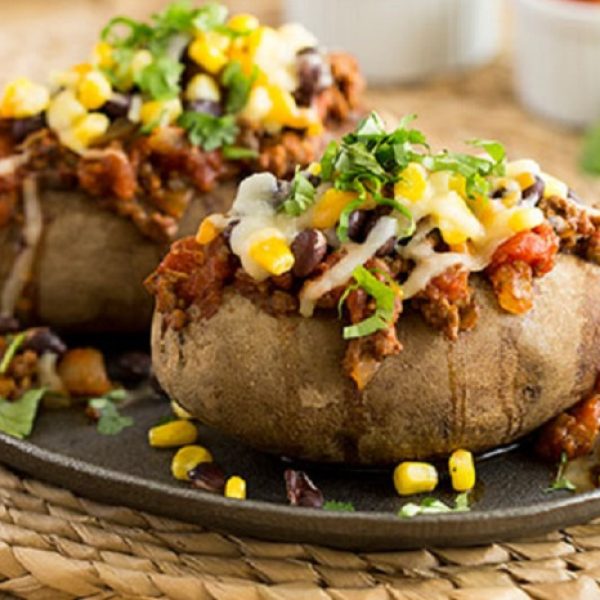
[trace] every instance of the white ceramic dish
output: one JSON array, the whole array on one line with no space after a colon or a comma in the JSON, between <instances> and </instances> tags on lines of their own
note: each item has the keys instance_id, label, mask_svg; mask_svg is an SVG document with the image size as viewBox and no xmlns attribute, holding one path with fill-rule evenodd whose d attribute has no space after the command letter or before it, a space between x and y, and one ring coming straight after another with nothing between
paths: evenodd
<instances>
[{"instance_id":1,"label":"white ceramic dish","mask_svg":"<svg viewBox=\"0 0 600 600\"><path fill-rule=\"evenodd\" d=\"M543 116L574 126L585 126L600 119L600 4L581 2L574 0L515 0L515 72L517 93L524 104L533 111Z\"/></svg>"},{"instance_id":2,"label":"white ceramic dish","mask_svg":"<svg viewBox=\"0 0 600 600\"><path fill-rule=\"evenodd\" d=\"M285 20L302 22L323 44L333 48L343 48L357 57L370 84L381 84L418 80L440 72L462 69L479 65L493 58L498 51L501 27L502 0L284 0Z\"/></svg>"}]
</instances>

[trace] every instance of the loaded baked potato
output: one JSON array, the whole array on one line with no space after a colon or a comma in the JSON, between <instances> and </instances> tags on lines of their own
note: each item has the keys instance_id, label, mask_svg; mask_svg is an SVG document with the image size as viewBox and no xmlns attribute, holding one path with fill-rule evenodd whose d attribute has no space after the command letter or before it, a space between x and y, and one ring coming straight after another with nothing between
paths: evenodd
<instances>
[{"instance_id":1,"label":"loaded baked potato","mask_svg":"<svg viewBox=\"0 0 600 600\"><path fill-rule=\"evenodd\" d=\"M228 17L225 7L210 3L197 9L177 1L145 23L118 16L104 28L91 61L54 75L49 89L23 78L8 84L0 101L0 308L2 315L18 314L25 321L41 321L63 329L142 330L149 325L152 305L141 284L167 249L169 242L191 232L188 223L197 223L202 214L229 209L234 193L231 182L250 172L269 170L282 177L290 176L297 164L307 165L324 146L330 134L352 121L363 83L354 60L345 54L320 52L313 36L299 25L287 24L276 30L262 25L251 14Z\"/></svg>"},{"instance_id":2,"label":"loaded baked potato","mask_svg":"<svg viewBox=\"0 0 600 600\"><path fill-rule=\"evenodd\" d=\"M576 403L593 388L600 358L600 212L579 203L565 184L546 174L531 159L506 163L504 148L497 142L473 141L483 154L431 153L423 135L405 122L389 134L375 113L338 144L331 142L320 161L297 173L290 186L267 174L254 175L242 182L230 213L205 218L195 237L178 241L146 284L157 299L152 334L153 367L162 386L182 407L204 422L261 449L310 460L373 464L445 455L458 448L480 451L515 440Z\"/></svg>"}]
</instances>

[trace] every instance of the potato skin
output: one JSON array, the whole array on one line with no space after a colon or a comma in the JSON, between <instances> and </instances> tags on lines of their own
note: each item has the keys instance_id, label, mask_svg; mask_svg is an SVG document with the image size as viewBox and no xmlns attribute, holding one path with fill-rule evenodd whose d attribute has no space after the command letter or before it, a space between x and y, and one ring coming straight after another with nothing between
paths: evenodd
<instances>
[{"instance_id":1,"label":"potato skin","mask_svg":"<svg viewBox=\"0 0 600 600\"><path fill-rule=\"evenodd\" d=\"M168 245L159 244L143 236L131 221L97 205L97 200L79 192L44 190L40 195L44 219L41 242L37 252L31 287L32 310L25 320L52 326L63 331L94 332L144 332L149 327L152 315L152 299L142 284L168 249ZM237 186L233 182L220 184L215 191L195 197L181 222L177 238L193 233L202 217L209 213L227 210L233 200ZM18 252L21 227L15 224L0 228L0 290L2 288Z\"/></svg>"},{"instance_id":2,"label":"potato skin","mask_svg":"<svg viewBox=\"0 0 600 600\"><path fill-rule=\"evenodd\" d=\"M513 441L578 401L593 385L600 359L600 268L571 256L559 255L555 269L537 282L534 310L520 317L500 311L490 286L479 277L472 277L481 311L479 325L453 343L428 326L418 314L407 312L400 318L399 337L405 348L399 355L388 357L361 396L342 372L341 363L345 345L336 318L275 318L257 308L249 301L228 291L219 312L208 321L194 322L181 332L164 329L161 314L155 314L152 335L153 363L159 381L169 395L200 420L259 449L301 459L371 465L448 455L453 449L464 448L477 452Z\"/></svg>"}]
</instances>

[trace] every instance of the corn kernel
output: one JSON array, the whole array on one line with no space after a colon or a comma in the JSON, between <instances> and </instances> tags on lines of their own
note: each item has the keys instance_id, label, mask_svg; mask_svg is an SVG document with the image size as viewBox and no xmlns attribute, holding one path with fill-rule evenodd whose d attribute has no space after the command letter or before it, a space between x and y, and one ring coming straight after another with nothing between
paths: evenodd
<instances>
[{"instance_id":1,"label":"corn kernel","mask_svg":"<svg viewBox=\"0 0 600 600\"><path fill-rule=\"evenodd\" d=\"M398 494L403 496L433 491L437 485L438 481L438 474L436 468L432 465L428 463L418 462L403 462L398 465L394 471L393 479L395 488Z\"/></svg>"},{"instance_id":2,"label":"corn kernel","mask_svg":"<svg viewBox=\"0 0 600 600\"><path fill-rule=\"evenodd\" d=\"M457 246L465 244L468 239L468 237L464 231L459 230L454 227L454 224L443 221L438 221L438 226L442 235L443 239L445 243L451 246Z\"/></svg>"},{"instance_id":3,"label":"corn kernel","mask_svg":"<svg viewBox=\"0 0 600 600\"><path fill-rule=\"evenodd\" d=\"M534 174L530 172L524 172L515 176L515 179L519 185L521 190L525 190L532 186L536 183L536 179Z\"/></svg>"},{"instance_id":4,"label":"corn kernel","mask_svg":"<svg viewBox=\"0 0 600 600\"><path fill-rule=\"evenodd\" d=\"M342 211L349 203L357 199L358 195L356 192L338 190L334 188L329 188L321 197L314 206L312 217L312 226L319 229L327 229L335 226L339 219Z\"/></svg>"},{"instance_id":5,"label":"corn kernel","mask_svg":"<svg viewBox=\"0 0 600 600\"><path fill-rule=\"evenodd\" d=\"M273 104L268 90L265 86L257 85L251 91L245 106L239 114L240 118L256 123L263 121L271 112Z\"/></svg>"},{"instance_id":6,"label":"corn kernel","mask_svg":"<svg viewBox=\"0 0 600 600\"><path fill-rule=\"evenodd\" d=\"M62 131L71 128L74 123L86 114L86 110L76 97L74 92L70 90L64 90L59 93L50 101L46 114L47 121L51 129L55 131Z\"/></svg>"},{"instance_id":7,"label":"corn kernel","mask_svg":"<svg viewBox=\"0 0 600 600\"><path fill-rule=\"evenodd\" d=\"M232 476L226 481L224 495L228 498L243 500L246 498L246 481L242 478L238 476Z\"/></svg>"},{"instance_id":8,"label":"corn kernel","mask_svg":"<svg viewBox=\"0 0 600 600\"><path fill-rule=\"evenodd\" d=\"M98 109L108 101L112 94L112 90L111 85L107 78L99 71L90 71L81 78L78 86L77 93L79 101L87 108L93 110Z\"/></svg>"},{"instance_id":9,"label":"corn kernel","mask_svg":"<svg viewBox=\"0 0 600 600\"><path fill-rule=\"evenodd\" d=\"M213 458L210 452L204 447L196 445L188 445L179 449L173 458L171 464L171 472L176 479L183 480L189 480L188 473L200 463L213 462Z\"/></svg>"},{"instance_id":10,"label":"corn kernel","mask_svg":"<svg viewBox=\"0 0 600 600\"><path fill-rule=\"evenodd\" d=\"M463 199L455 192L450 192L441 198L434 207L433 213L435 214L437 224L444 240L448 244L454 244L461 243L467 239L480 239L485 236L485 229L477 218L469 208Z\"/></svg>"},{"instance_id":11,"label":"corn kernel","mask_svg":"<svg viewBox=\"0 0 600 600\"><path fill-rule=\"evenodd\" d=\"M193 415L192 415L179 404L175 400L171 400L170 404L171 410L175 416L179 419L189 420L193 419Z\"/></svg>"},{"instance_id":12,"label":"corn kernel","mask_svg":"<svg viewBox=\"0 0 600 600\"><path fill-rule=\"evenodd\" d=\"M191 44L188 51L190 57L200 66L213 75L221 71L228 61L226 53L229 43L228 38L215 32L206 32L200 34Z\"/></svg>"},{"instance_id":13,"label":"corn kernel","mask_svg":"<svg viewBox=\"0 0 600 600\"><path fill-rule=\"evenodd\" d=\"M541 176L543 180L545 185L544 192L544 198L555 196L565 199L568 197L568 193L569 191L568 187L565 183L554 177L544 173L542 173Z\"/></svg>"},{"instance_id":14,"label":"corn kernel","mask_svg":"<svg viewBox=\"0 0 600 600\"><path fill-rule=\"evenodd\" d=\"M462 198L466 198L467 195L466 190L466 179L463 175L459 174L453 174L449 180L449 189L459 194Z\"/></svg>"},{"instance_id":15,"label":"corn kernel","mask_svg":"<svg viewBox=\"0 0 600 600\"><path fill-rule=\"evenodd\" d=\"M292 127L302 126L297 124L298 116L298 109L295 101L291 93L278 86L272 85L267 86L272 105L268 115L268 119L282 125L286 125Z\"/></svg>"},{"instance_id":16,"label":"corn kernel","mask_svg":"<svg viewBox=\"0 0 600 600\"><path fill-rule=\"evenodd\" d=\"M516 233L521 231L533 229L543 223L545 219L543 212L539 209L534 207L522 207L514 210L508 220L508 224L511 230Z\"/></svg>"},{"instance_id":17,"label":"corn kernel","mask_svg":"<svg viewBox=\"0 0 600 600\"><path fill-rule=\"evenodd\" d=\"M140 120L144 125L165 126L174 122L182 114L182 106L179 98L174 98L163 101L150 101L143 104L140 110Z\"/></svg>"},{"instance_id":18,"label":"corn kernel","mask_svg":"<svg viewBox=\"0 0 600 600\"><path fill-rule=\"evenodd\" d=\"M50 99L48 90L43 86L37 84L26 78L22 77L15 80L10 83L5 87L2 98L0 101L0 117L5 118L25 118L38 114L47 108Z\"/></svg>"},{"instance_id":19,"label":"corn kernel","mask_svg":"<svg viewBox=\"0 0 600 600\"><path fill-rule=\"evenodd\" d=\"M192 444L196 441L198 432L194 424L187 420L180 419L150 428L148 434L149 442L152 447L162 448L182 446Z\"/></svg>"},{"instance_id":20,"label":"corn kernel","mask_svg":"<svg viewBox=\"0 0 600 600\"><path fill-rule=\"evenodd\" d=\"M201 245L205 245L210 243L217 237L219 233L219 229L215 226L209 218L205 218L201 223L198 229L196 236L196 242Z\"/></svg>"},{"instance_id":21,"label":"corn kernel","mask_svg":"<svg viewBox=\"0 0 600 600\"><path fill-rule=\"evenodd\" d=\"M250 257L264 269L272 275L278 276L289 271L292 267L294 263L294 256L285 240L278 237L268 237L252 244L249 250Z\"/></svg>"},{"instance_id":22,"label":"corn kernel","mask_svg":"<svg viewBox=\"0 0 600 600\"><path fill-rule=\"evenodd\" d=\"M59 133L62 142L76 152L82 152L103 135L105 134L110 124L110 120L106 115L99 113L89 113L77 121L71 129L64 130Z\"/></svg>"},{"instance_id":23,"label":"corn kernel","mask_svg":"<svg viewBox=\"0 0 600 600\"><path fill-rule=\"evenodd\" d=\"M411 163L401 172L399 181L394 186L394 195L398 197L402 197L415 202L421 199L425 193L427 185L427 174L425 170L421 165L415 163Z\"/></svg>"},{"instance_id":24,"label":"corn kernel","mask_svg":"<svg viewBox=\"0 0 600 600\"><path fill-rule=\"evenodd\" d=\"M115 62L112 54L113 50L111 45L104 41L100 41L95 45L93 50L92 59L94 64L101 68L111 68Z\"/></svg>"},{"instance_id":25,"label":"corn kernel","mask_svg":"<svg viewBox=\"0 0 600 600\"><path fill-rule=\"evenodd\" d=\"M458 492L464 492L470 490L474 487L476 479L476 474L474 462L471 452L459 449L453 452L449 459L449 470L453 489Z\"/></svg>"},{"instance_id":26,"label":"corn kernel","mask_svg":"<svg viewBox=\"0 0 600 600\"><path fill-rule=\"evenodd\" d=\"M214 78L206 74L197 74L191 79L186 88L185 95L186 99L191 101L202 100L215 102L219 102L221 98L221 92Z\"/></svg>"},{"instance_id":27,"label":"corn kernel","mask_svg":"<svg viewBox=\"0 0 600 600\"><path fill-rule=\"evenodd\" d=\"M318 176L321 174L322 168L320 162L311 162L307 169L309 173L310 174L314 176Z\"/></svg>"},{"instance_id":28,"label":"corn kernel","mask_svg":"<svg viewBox=\"0 0 600 600\"><path fill-rule=\"evenodd\" d=\"M236 32L241 33L249 32L257 29L260 24L258 19L254 15L246 14L238 14L234 15L228 20L227 25L230 29Z\"/></svg>"}]
</instances>

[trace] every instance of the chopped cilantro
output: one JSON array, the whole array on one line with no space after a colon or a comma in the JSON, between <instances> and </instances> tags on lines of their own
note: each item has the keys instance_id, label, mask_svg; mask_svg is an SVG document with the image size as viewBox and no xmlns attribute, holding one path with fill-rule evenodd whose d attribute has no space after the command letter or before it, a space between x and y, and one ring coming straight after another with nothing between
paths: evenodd
<instances>
[{"instance_id":1,"label":"chopped cilantro","mask_svg":"<svg viewBox=\"0 0 600 600\"><path fill-rule=\"evenodd\" d=\"M565 473L568 463L568 458L565 452L562 452L555 479L554 480L549 487L544 490L547 493L555 491L564 490L573 492L577 489L570 480L566 478Z\"/></svg>"},{"instance_id":2,"label":"chopped cilantro","mask_svg":"<svg viewBox=\"0 0 600 600\"><path fill-rule=\"evenodd\" d=\"M36 418L40 402L45 392L44 388L36 388L26 391L18 400L10 401L0 397L0 431L14 437L22 439L30 435Z\"/></svg>"},{"instance_id":3,"label":"chopped cilantro","mask_svg":"<svg viewBox=\"0 0 600 600\"><path fill-rule=\"evenodd\" d=\"M122 389L118 389L112 391L101 397L95 398L88 400L88 408L98 417L97 424L97 431L104 435L116 435L126 428L133 425L134 421L132 417L126 417L121 415L116 404L126 398L126 392Z\"/></svg>"},{"instance_id":4,"label":"chopped cilantro","mask_svg":"<svg viewBox=\"0 0 600 600\"><path fill-rule=\"evenodd\" d=\"M252 72L249 76L244 73L241 63L235 60L226 65L221 76L221 82L227 89L225 105L225 109L227 113L236 113L243 109L248 99L252 86L258 75L258 68L254 66Z\"/></svg>"},{"instance_id":5,"label":"chopped cilantro","mask_svg":"<svg viewBox=\"0 0 600 600\"><path fill-rule=\"evenodd\" d=\"M344 512L354 512L356 507L350 502L345 502L333 500L329 500L324 503L322 508L327 511Z\"/></svg>"},{"instance_id":6,"label":"chopped cilantro","mask_svg":"<svg viewBox=\"0 0 600 600\"><path fill-rule=\"evenodd\" d=\"M201 147L207 151L211 151L225 145L230 145L234 143L239 131L233 116L229 115L221 117L214 116L209 114L190 111L186 111L178 118L178 124L187 130L188 136L191 143Z\"/></svg>"},{"instance_id":7,"label":"chopped cilantro","mask_svg":"<svg viewBox=\"0 0 600 600\"><path fill-rule=\"evenodd\" d=\"M355 283L347 288L341 298L338 305L340 311L348 295L355 289L362 288L376 301L376 308L374 314L359 323L345 327L343 331L344 339L351 339L365 336L386 328L393 322L394 314L395 300L399 292L399 285L397 290L393 289L394 283L387 284L378 280L369 270L362 266L357 266L352 275Z\"/></svg>"},{"instance_id":8,"label":"chopped cilantro","mask_svg":"<svg viewBox=\"0 0 600 600\"><path fill-rule=\"evenodd\" d=\"M141 91L149 95L156 100L164 100L172 98L178 95L180 91L179 81L183 69L183 65L177 61L167 56L160 56L156 58L136 76L135 81L138 85Z\"/></svg>"},{"instance_id":9,"label":"chopped cilantro","mask_svg":"<svg viewBox=\"0 0 600 600\"><path fill-rule=\"evenodd\" d=\"M584 139L582 154L580 160L580 166L584 172L594 175L600 175L600 123L587 132Z\"/></svg>"},{"instance_id":10,"label":"chopped cilantro","mask_svg":"<svg viewBox=\"0 0 600 600\"><path fill-rule=\"evenodd\" d=\"M408 503L402 506L398 512L398 516L402 518L411 518L416 516L425 515L446 513L465 512L470 511L468 492L457 495L455 499L453 507L449 506L443 502L435 498L431 497L424 498L420 503Z\"/></svg>"},{"instance_id":11,"label":"chopped cilantro","mask_svg":"<svg viewBox=\"0 0 600 600\"><path fill-rule=\"evenodd\" d=\"M0 362L0 374L4 374L7 370L9 368L10 364L16 353L23 343L26 335L25 332L22 332L10 337L10 342L2 357L2 359Z\"/></svg>"},{"instance_id":12,"label":"chopped cilantro","mask_svg":"<svg viewBox=\"0 0 600 600\"><path fill-rule=\"evenodd\" d=\"M288 197L281 205L279 210L291 216L298 216L305 212L314 202L316 191L314 187L305 175L301 171L297 170L293 179Z\"/></svg>"}]
</instances>

